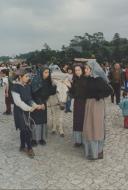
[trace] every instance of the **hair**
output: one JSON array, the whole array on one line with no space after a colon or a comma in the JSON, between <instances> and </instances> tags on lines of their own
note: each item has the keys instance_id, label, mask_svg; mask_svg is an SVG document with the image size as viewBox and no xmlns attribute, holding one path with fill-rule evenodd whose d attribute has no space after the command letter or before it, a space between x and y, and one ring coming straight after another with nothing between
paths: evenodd
<instances>
[{"instance_id":1,"label":"hair","mask_svg":"<svg viewBox=\"0 0 128 190\"><path fill-rule=\"evenodd\" d=\"M92 67L88 64L87 63L84 65L84 69L87 65L90 69L91 71L92 69Z\"/></svg>"},{"instance_id":2,"label":"hair","mask_svg":"<svg viewBox=\"0 0 128 190\"><path fill-rule=\"evenodd\" d=\"M72 66L69 66L67 70L68 72L68 70L72 70L73 72L73 70Z\"/></svg>"},{"instance_id":3,"label":"hair","mask_svg":"<svg viewBox=\"0 0 128 190\"><path fill-rule=\"evenodd\" d=\"M6 74L4 75L9 76L9 70L8 69L5 69L1 70L1 73Z\"/></svg>"},{"instance_id":4,"label":"hair","mask_svg":"<svg viewBox=\"0 0 128 190\"><path fill-rule=\"evenodd\" d=\"M82 75L84 75L84 66L80 63L76 63L78 64L74 64L73 67L73 79L74 81L77 77L75 73L75 69L76 67L80 67L82 71Z\"/></svg>"},{"instance_id":5,"label":"hair","mask_svg":"<svg viewBox=\"0 0 128 190\"><path fill-rule=\"evenodd\" d=\"M128 93L125 89L122 94L123 97L125 98L128 94Z\"/></svg>"},{"instance_id":6,"label":"hair","mask_svg":"<svg viewBox=\"0 0 128 190\"><path fill-rule=\"evenodd\" d=\"M19 70L17 74L18 77L22 77L27 74L28 74L28 71L27 70L22 68L22 69Z\"/></svg>"}]
</instances>

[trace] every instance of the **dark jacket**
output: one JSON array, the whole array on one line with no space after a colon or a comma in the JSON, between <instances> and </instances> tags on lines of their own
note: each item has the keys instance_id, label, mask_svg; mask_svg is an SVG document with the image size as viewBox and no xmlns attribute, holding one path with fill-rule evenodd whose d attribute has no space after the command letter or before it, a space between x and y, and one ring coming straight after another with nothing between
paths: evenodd
<instances>
[{"instance_id":1,"label":"dark jacket","mask_svg":"<svg viewBox=\"0 0 128 190\"><path fill-rule=\"evenodd\" d=\"M120 79L116 79L116 74L115 69L111 69L113 70L110 70L108 77L110 81L111 85L115 84L113 83L118 83L121 87L123 85L124 81L124 75L121 69L117 72L119 72L118 76L119 74L118 78Z\"/></svg>"},{"instance_id":2,"label":"dark jacket","mask_svg":"<svg viewBox=\"0 0 128 190\"><path fill-rule=\"evenodd\" d=\"M32 93L33 100L38 104L44 104L45 106L45 110L36 110L32 113L31 114L31 115L34 120L36 124L42 124L47 123L47 104L46 104L48 99L50 95L54 95L56 92L56 86L53 86L52 83L47 80L42 80L42 87L37 91Z\"/></svg>"},{"instance_id":3,"label":"dark jacket","mask_svg":"<svg viewBox=\"0 0 128 190\"><path fill-rule=\"evenodd\" d=\"M109 95L113 93L113 90L111 86L105 81L101 78L99 77L95 78L91 77L85 77L86 85L85 97L86 99L90 98L94 98L98 100L109 96Z\"/></svg>"},{"instance_id":4,"label":"dark jacket","mask_svg":"<svg viewBox=\"0 0 128 190\"><path fill-rule=\"evenodd\" d=\"M69 93L72 98L80 100L84 100L85 98L84 93L85 95L86 87L86 81L84 77L85 76L80 76L82 77L75 77L73 80L73 82L71 88L69 89Z\"/></svg>"}]
</instances>

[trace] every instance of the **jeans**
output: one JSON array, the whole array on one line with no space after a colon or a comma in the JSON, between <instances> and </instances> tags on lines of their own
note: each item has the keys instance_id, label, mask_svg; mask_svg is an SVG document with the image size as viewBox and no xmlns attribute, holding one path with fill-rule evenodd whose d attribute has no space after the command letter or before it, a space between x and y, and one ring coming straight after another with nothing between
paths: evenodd
<instances>
[{"instance_id":1,"label":"jeans","mask_svg":"<svg viewBox=\"0 0 128 190\"><path fill-rule=\"evenodd\" d=\"M71 105L71 100L72 100L69 96L68 99L66 103L66 111L65 109L66 112L70 111L71 107L70 109Z\"/></svg>"}]
</instances>

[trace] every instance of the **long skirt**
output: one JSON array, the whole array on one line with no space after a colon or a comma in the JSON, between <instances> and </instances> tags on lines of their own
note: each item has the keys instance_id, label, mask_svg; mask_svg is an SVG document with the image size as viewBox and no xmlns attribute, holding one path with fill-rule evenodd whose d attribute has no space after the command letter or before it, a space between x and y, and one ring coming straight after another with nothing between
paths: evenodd
<instances>
[{"instance_id":1,"label":"long skirt","mask_svg":"<svg viewBox=\"0 0 128 190\"><path fill-rule=\"evenodd\" d=\"M83 140L84 147L85 157L89 159L89 158L94 159L98 159L98 155L103 152L104 142L104 140L96 141L89 141Z\"/></svg>"},{"instance_id":2,"label":"long skirt","mask_svg":"<svg viewBox=\"0 0 128 190\"><path fill-rule=\"evenodd\" d=\"M85 154L86 158L98 159L98 155L103 152L103 149L105 137L105 122L104 124L105 116L105 103L103 99L102 99L98 101L94 99L89 99L86 101L85 110L85 115L83 129L83 134L84 144Z\"/></svg>"},{"instance_id":3,"label":"long skirt","mask_svg":"<svg viewBox=\"0 0 128 190\"><path fill-rule=\"evenodd\" d=\"M85 106L85 101L83 100L74 100L74 105L73 120L73 133L74 143L78 143L80 144L82 143L82 139L83 125L84 120Z\"/></svg>"},{"instance_id":4,"label":"long skirt","mask_svg":"<svg viewBox=\"0 0 128 190\"><path fill-rule=\"evenodd\" d=\"M47 124L46 124L41 125L43 124L37 124L39 125L35 125L34 129L33 127L32 136L32 140L35 140L37 143L41 140L45 140L46 142L47 136L47 132L48 134L47 129L48 131L47 126Z\"/></svg>"}]
</instances>

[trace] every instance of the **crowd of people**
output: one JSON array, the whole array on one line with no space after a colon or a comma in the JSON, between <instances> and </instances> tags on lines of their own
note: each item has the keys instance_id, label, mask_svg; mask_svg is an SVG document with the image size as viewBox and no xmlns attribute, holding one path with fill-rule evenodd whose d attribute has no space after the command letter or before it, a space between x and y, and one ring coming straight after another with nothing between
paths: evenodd
<instances>
[{"instance_id":1,"label":"crowd of people","mask_svg":"<svg viewBox=\"0 0 128 190\"><path fill-rule=\"evenodd\" d=\"M123 111L124 121L124 127L128 129L128 68L125 69L125 71L121 69L120 64L116 63L113 67L102 67L103 69L97 64L93 66L91 62L81 63L78 62L70 66L66 64L61 69L63 73L68 73L68 77L65 81L69 90L68 89L67 101L65 105L65 113L68 114L68 112L73 112L73 134L74 146L78 148L82 146L84 150L86 159L92 160L103 159L103 150L105 138L105 103L104 99L111 95L111 100L114 104L114 95L116 98L116 104L118 104ZM56 86L53 82L51 76L51 71L48 66L42 66L40 65L34 70L29 71L23 67L19 66L15 68L2 68L0 72L2 81L2 86L4 86L6 111L2 114L7 115L12 115L11 104L13 104L14 110L13 112L16 129L19 129L20 133L20 151L26 153L32 159L35 155L33 150L33 146L37 146L39 144L46 145L47 141L47 124L48 120L47 115L47 102L49 97L57 93ZM74 101L73 110L71 108L71 104L72 100ZM122 99L121 97L121 88L124 91Z\"/></svg>"}]
</instances>

